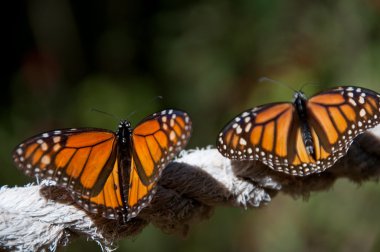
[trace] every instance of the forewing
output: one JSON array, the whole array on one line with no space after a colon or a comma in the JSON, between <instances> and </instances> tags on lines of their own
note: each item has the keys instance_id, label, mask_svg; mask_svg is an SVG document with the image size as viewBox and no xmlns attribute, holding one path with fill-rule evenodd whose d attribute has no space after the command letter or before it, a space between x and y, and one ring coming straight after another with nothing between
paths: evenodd
<instances>
[{"instance_id":1,"label":"forewing","mask_svg":"<svg viewBox=\"0 0 380 252\"><path fill-rule=\"evenodd\" d=\"M27 175L36 177L40 180L45 179L55 181L57 185L68 189L79 204L91 212L95 213L100 212L106 213L105 209L109 206L114 210L115 203L114 199L120 199L120 193L115 190L111 191L111 187L116 188L119 182L116 158L116 138L114 133L106 130L84 128L86 129L66 129L47 132L33 137L20 144L14 151L13 158L17 166ZM99 197L106 197L102 202ZM95 202L99 202L99 206L97 207ZM117 204L119 208L122 205ZM111 197L107 198L106 194Z\"/></svg>"},{"instance_id":2,"label":"forewing","mask_svg":"<svg viewBox=\"0 0 380 252\"><path fill-rule=\"evenodd\" d=\"M298 130L299 126L295 120L295 110L292 103L274 103L254 108L246 111L236 117L229 123L225 127L221 132L218 139L217 147L221 154L231 159L240 160L259 160L273 169L282 171L295 157L297 151L294 146L296 141L294 130Z\"/></svg>"}]
</instances>

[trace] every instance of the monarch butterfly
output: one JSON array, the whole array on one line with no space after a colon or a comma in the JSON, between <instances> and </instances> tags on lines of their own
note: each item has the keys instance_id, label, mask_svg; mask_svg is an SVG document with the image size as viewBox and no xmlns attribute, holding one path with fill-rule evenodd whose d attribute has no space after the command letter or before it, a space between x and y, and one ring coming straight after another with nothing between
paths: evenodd
<instances>
[{"instance_id":1,"label":"monarch butterfly","mask_svg":"<svg viewBox=\"0 0 380 252\"><path fill-rule=\"evenodd\" d=\"M188 142L191 132L191 120L185 112L173 110L164 110L144 118L133 130L129 121L121 121L116 132L103 129L91 128L68 129L56 130L37 135L25 141L16 147L13 156L14 162L25 174L42 179L54 180L58 186L67 188L75 201L89 212L102 214L104 218L120 220L124 223L136 216L150 201L156 189L156 185L163 169L178 152L182 150Z\"/></svg>"},{"instance_id":2,"label":"monarch butterfly","mask_svg":"<svg viewBox=\"0 0 380 252\"><path fill-rule=\"evenodd\" d=\"M368 89L357 87L337 87L317 94L308 100L302 91L295 92L293 103L285 102L272 103L256 107L248 110L239 115L226 125L219 135L217 145L219 152L226 157L235 160L258 160L274 170L297 176L302 176L321 172L330 167L340 158L345 155L353 140L356 136L380 123L380 95Z\"/></svg>"}]
</instances>

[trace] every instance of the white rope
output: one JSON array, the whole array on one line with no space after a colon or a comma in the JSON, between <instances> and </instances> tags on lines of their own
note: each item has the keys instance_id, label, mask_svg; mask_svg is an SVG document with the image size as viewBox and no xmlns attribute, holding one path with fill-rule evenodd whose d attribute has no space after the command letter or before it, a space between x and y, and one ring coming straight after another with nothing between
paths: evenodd
<instances>
[{"instance_id":1,"label":"white rope","mask_svg":"<svg viewBox=\"0 0 380 252\"><path fill-rule=\"evenodd\" d=\"M257 207L267 204L280 190L293 196L308 195L311 191L328 190L337 178L345 177L360 183L380 177L380 126L373 130L358 137L352 145L347 155L336 164L322 173L303 177L294 177L273 171L259 162L232 162L224 157L215 149L210 148L184 151L182 156L167 166L159 182L157 192L149 206L143 209L139 216L122 226L118 222L91 215L77 207L65 190L55 187L47 187L43 184L9 188L5 186L0 189L0 248L15 251L33 251L40 250L55 251L57 247L68 244L70 240L79 235L98 242L104 251L110 251L115 248L119 239L136 235L146 226L150 223L168 233L185 234L194 223L210 217L214 208L221 205L246 208Z\"/></svg>"},{"instance_id":2,"label":"white rope","mask_svg":"<svg viewBox=\"0 0 380 252\"><path fill-rule=\"evenodd\" d=\"M35 251L43 248L54 251L60 242L65 243L65 239L69 238L69 234L65 229L70 229L77 230L92 238L92 239L102 241L104 238L101 233L97 232L95 226L89 217L82 211L72 205L68 205L55 202L46 199L40 195L40 186L28 185L24 187L16 187L12 188L2 187L0 190L0 241L2 246L9 249L23 251Z\"/></svg>"},{"instance_id":3,"label":"white rope","mask_svg":"<svg viewBox=\"0 0 380 252\"><path fill-rule=\"evenodd\" d=\"M44 249L53 251L60 245L64 245L69 242L74 232L98 242L107 252L113 248L113 241L121 236L135 235L149 222L138 218L129 225L115 227L115 222L97 217L91 217L84 211L71 204L67 194L61 191L57 194L61 201L66 199L65 203L48 199L41 195L40 190L46 190L46 185L43 183L39 185L27 185L23 187L16 187L10 188L5 186L0 189L0 247L10 250L21 251L34 251ZM173 200L168 197L174 178L179 184L181 180L187 180L177 187L187 199L183 201L183 208L186 208L186 200L189 200L189 190L185 196L187 187L192 192L199 190L199 201L203 200L209 203L208 208L218 204L227 204L244 207L257 206L270 201L270 197L264 189L256 187L251 183L243 180L233 175L230 161L220 155L216 149L200 149L183 152L181 157L167 167L171 178L165 178L165 172L152 206L159 205L164 208L157 212L166 215L168 210L158 201ZM204 214L205 206L201 207L188 208L190 218ZM159 219L148 216L149 221L155 222L160 227ZM184 214L179 211L173 216ZM206 178L205 174L209 174L210 178ZM214 188L198 188L208 186ZM206 202L200 202L201 206ZM113 227L114 231L110 231Z\"/></svg>"}]
</instances>

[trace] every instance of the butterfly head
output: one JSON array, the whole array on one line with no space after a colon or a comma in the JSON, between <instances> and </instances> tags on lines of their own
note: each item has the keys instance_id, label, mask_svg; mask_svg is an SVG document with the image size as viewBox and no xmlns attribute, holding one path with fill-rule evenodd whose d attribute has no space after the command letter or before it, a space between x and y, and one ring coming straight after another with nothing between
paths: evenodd
<instances>
[{"instance_id":1,"label":"butterfly head","mask_svg":"<svg viewBox=\"0 0 380 252\"><path fill-rule=\"evenodd\" d=\"M117 134L116 132L118 138L124 143L128 143L127 142L132 132L132 127L130 122L126 120L123 120L119 123L118 127Z\"/></svg>"},{"instance_id":2,"label":"butterfly head","mask_svg":"<svg viewBox=\"0 0 380 252\"><path fill-rule=\"evenodd\" d=\"M297 100L305 100L303 101L307 100L307 98L303 91L297 91L294 93L294 97L293 95L294 101L292 102L297 103Z\"/></svg>"},{"instance_id":3,"label":"butterfly head","mask_svg":"<svg viewBox=\"0 0 380 252\"><path fill-rule=\"evenodd\" d=\"M294 94L294 100L293 102L296 109L300 117L305 118L306 116L306 108L307 98L305 94L301 91L296 91Z\"/></svg>"}]
</instances>

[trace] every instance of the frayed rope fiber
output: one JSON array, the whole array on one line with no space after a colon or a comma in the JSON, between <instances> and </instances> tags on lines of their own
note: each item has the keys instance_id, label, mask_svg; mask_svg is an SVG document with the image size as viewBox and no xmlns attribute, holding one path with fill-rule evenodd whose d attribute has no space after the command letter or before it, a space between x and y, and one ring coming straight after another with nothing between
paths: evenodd
<instances>
[{"instance_id":1,"label":"frayed rope fiber","mask_svg":"<svg viewBox=\"0 0 380 252\"><path fill-rule=\"evenodd\" d=\"M334 166L319 174L310 175L305 177L296 177L273 171L259 162L243 162L231 161L220 154L216 149L210 148L186 151L177 159L166 167L159 182L156 194L148 207L144 208L138 216L130 220L126 225L91 214L79 208L64 189L52 186L47 186L46 183L9 188L5 186L0 189L0 248L13 251L34 251L38 250L55 251L57 247L66 245L73 239L79 236L83 236L95 241L106 251L111 251L117 247L117 241L123 238L136 236L150 223L167 233L186 235L190 227L200 221L210 218L215 207L220 206L240 207L245 209L258 207L269 204L279 191L294 197L307 197L313 191L328 190L338 178L345 177L356 183L362 183L369 180L378 180L380 173L380 127L375 129L365 133L356 138L346 156L339 160Z\"/></svg>"}]
</instances>

